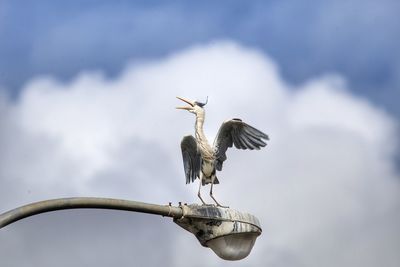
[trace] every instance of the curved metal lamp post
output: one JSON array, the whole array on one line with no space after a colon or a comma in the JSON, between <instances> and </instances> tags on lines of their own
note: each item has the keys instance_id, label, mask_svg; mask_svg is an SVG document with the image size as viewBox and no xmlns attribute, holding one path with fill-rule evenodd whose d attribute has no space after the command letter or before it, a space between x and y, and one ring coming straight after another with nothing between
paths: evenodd
<instances>
[{"instance_id":1,"label":"curved metal lamp post","mask_svg":"<svg viewBox=\"0 0 400 267\"><path fill-rule=\"evenodd\" d=\"M33 203L11 210L0 215L0 228L27 217L47 212L59 210L88 208L122 210L145 213L165 216L173 218L174 222L195 235L202 245L210 248L221 258L227 260L239 260L245 258L250 252L254 244L256 239L261 233L261 227L257 218L249 214L236 211L232 209L222 208L213 206L185 205L180 205L176 207L169 205L159 205L140 202L116 199L83 197L75 198L64 198L49 200Z\"/></svg>"}]
</instances>

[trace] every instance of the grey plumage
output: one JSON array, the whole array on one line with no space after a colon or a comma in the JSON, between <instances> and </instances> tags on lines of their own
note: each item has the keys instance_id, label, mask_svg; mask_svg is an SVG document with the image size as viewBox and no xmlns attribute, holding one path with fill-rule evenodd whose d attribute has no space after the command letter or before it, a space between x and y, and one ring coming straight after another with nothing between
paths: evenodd
<instances>
[{"instance_id":1,"label":"grey plumage","mask_svg":"<svg viewBox=\"0 0 400 267\"><path fill-rule=\"evenodd\" d=\"M186 179L186 184L187 184L194 181L199 175L200 170L201 166L201 155L198 149L197 148L197 144L195 139L192 135L188 135L183 138L181 142L181 147L184 166L184 168Z\"/></svg>"},{"instance_id":2,"label":"grey plumage","mask_svg":"<svg viewBox=\"0 0 400 267\"><path fill-rule=\"evenodd\" d=\"M194 181L197 177L201 181L199 187L198 195L202 202L205 204L200 195L200 191L201 185L211 183L210 195L214 200L218 206L221 206L215 199L212 194L213 185L219 183L218 179L216 175L216 171L221 171L223 163L227 158L226 153L227 149L233 146L239 149L244 149L257 150L268 145L263 140L269 140L268 135L236 118L224 122L220 128L215 139L212 148L209 144L203 131L203 127L205 116L205 112L203 108L205 104L188 100L179 97L177 98L189 104L191 106L181 107L177 109L184 109L196 115L195 134L196 138L190 135L183 138L181 142L181 146L185 175L187 184Z\"/></svg>"},{"instance_id":3,"label":"grey plumage","mask_svg":"<svg viewBox=\"0 0 400 267\"><path fill-rule=\"evenodd\" d=\"M236 148L241 149L259 150L261 147L265 147L267 145L262 139L269 140L268 135L249 125L245 123L239 119L236 118L231 120L225 121L221 126L218 132L213 145L215 153L216 167L217 171L221 171L223 162L227 159L226 154L227 149L234 145Z\"/></svg>"}]
</instances>

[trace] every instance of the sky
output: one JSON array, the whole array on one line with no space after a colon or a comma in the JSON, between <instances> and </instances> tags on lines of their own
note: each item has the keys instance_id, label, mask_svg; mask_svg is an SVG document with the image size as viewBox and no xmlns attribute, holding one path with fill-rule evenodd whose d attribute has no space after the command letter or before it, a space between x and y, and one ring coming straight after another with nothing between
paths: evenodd
<instances>
[{"instance_id":1,"label":"sky","mask_svg":"<svg viewBox=\"0 0 400 267\"><path fill-rule=\"evenodd\" d=\"M129 1L64 1L0 1L0 212L31 202L57 197L88 196L121 198L160 204L183 202L197 203L197 184L186 185L179 145L182 136L193 133L194 115L174 108L181 103L174 96L204 101L207 96L205 132L211 142L223 120L237 117L268 134L271 139L266 148L259 151L238 151L230 149L222 172L217 175L221 183L214 190L216 198L225 205L254 214L261 220L263 231L248 258L238 262L224 262L168 219L156 216L113 211L83 210L53 212L26 219L0 230L0 257L6 266L132 266L205 266L398 266L400 242L400 175L397 161L400 111L397 104L399 95L398 8L397 1L329 1L318 3L307 1L271 1L202 3Z\"/></svg>"},{"instance_id":2,"label":"sky","mask_svg":"<svg viewBox=\"0 0 400 267\"><path fill-rule=\"evenodd\" d=\"M400 40L399 17L400 3L395 0L373 1L369 0L327 1L236 1L167 1L55 1L45 0L39 1L1 0L0 6L0 87L15 94L32 78L38 75L52 75L62 80L70 80L83 70L101 70L111 77L119 74L128 62L155 59L196 44L209 42L218 39L232 39L246 45L260 49L277 61L283 77L292 84L302 83L316 75L331 72L345 75L354 93L368 98L376 104L400 117L400 109L397 104L400 88L399 74L400 68Z\"/></svg>"}]
</instances>

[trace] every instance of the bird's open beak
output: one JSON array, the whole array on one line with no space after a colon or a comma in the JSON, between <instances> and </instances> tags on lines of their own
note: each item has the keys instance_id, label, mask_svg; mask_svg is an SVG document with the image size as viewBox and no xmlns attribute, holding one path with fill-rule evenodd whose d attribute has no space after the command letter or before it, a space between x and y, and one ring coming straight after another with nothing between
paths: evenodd
<instances>
[{"instance_id":1,"label":"bird's open beak","mask_svg":"<svg viewBox=\"0 0 400 267\"><path fill-rule=\"evenodd\" d=\"M178 109L188 110L192 110L194 105L195 105L195 103L189 100L179 97L177 97L179 100L183 101L188 104L191 106L189 106L175 107Z\"/></svg>"}]
</instances>

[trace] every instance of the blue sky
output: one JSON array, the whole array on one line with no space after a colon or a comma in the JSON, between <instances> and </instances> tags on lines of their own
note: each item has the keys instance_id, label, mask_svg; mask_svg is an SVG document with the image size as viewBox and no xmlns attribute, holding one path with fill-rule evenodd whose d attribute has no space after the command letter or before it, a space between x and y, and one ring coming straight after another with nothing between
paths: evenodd
<instances>
[{"instance_id":1,"label":"blue sky","mask_svg":"<svg viewBox=\"0 0 400 267\"><path fill-rule=\"evenodd\" d=\"M400 44L399 1L168 1L0 1L0 212L31 202L60 197L85 196L120 198L162 204L182 202L197 203L198 183L185 185L180 146L181 137L193 133L194 116L188 112L174 109L180 103L175 96L204 101L207 97L205 133L211 142L223 120L236 117L267 133L271 139L266 148L259 151L229 149L223 171L218 172L219 185L214 186L215 197L225 205L256 215L261 221L263 232L249 257L232 265L285 267L290 266L398 267L400 262L400 219L399 126ZM50 213L25 219L0 230L0 259L5 266L139 266L194 266L209 267L225 265L211 250L202 247L195 238L165 219L136 213L79 210ZM207 187L203 187L203 196L208 202Z\"/></svg>"},{"instance_id":2,"label":"blue sky","mask_svg":"<svg viewBox=\"0 0 400 267\"><path fill-rule=\"evenodd\" d=\"M295 85L323 73L339 73L345 77L356 94L363 96L382 106L396 116L400 116L400 109L397 104L400 94L400 53L399 2L390 0L378 1L363 1L359 0L343 1L200 1L47 1L12 1L2 0L0 6L0 86L13 93L18 92L25 83L36 75L51 75L64 80L71 79L84 69L101 70L112 76L117 74L130 62L158 58L194 44L205 43L218 39L229 39L260 49L277 61L283 76Z\"/></svg>"}]
</instances>

